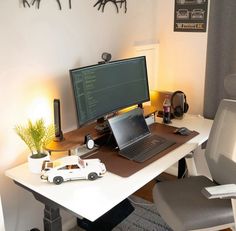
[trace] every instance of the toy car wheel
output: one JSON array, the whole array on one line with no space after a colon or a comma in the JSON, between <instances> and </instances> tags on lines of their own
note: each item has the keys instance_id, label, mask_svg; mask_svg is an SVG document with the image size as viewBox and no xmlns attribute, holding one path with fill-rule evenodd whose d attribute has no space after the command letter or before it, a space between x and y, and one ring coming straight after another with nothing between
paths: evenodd
<instances>
[{"instance_id":1,"label":"toy car wheel","mask_svg":"<svg viewBox=\"0 0 236 231\"><path fill-rule=\"evenodd\" d=\"M90 180L94 180L98 178L98 177L97 173L93 172L91 173L89 173L88 178Z\"/></svg>"},{"instance_id":2,"label":"toy car wheel","mask_svg":"<svg viewBox=\"0 0 236 231\"><path fill-rule=\"evenodd\" d=\"M53 183L55 183L57 185L61 184L63 182L63 178L61 176L57 176L53 178Z\"/></svg>"}]
</instances>

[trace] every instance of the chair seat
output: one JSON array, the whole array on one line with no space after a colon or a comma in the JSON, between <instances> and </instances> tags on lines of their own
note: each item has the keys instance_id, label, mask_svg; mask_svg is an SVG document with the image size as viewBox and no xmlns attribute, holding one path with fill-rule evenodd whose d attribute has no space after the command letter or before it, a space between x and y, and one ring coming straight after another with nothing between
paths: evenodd
<instances>
[{"instance_id":1,"label":"chair seat","mask_svg":"<svg viewBox=\"0 0 236 231\"><path fill-rule=\"evenodd\" d=\"M153 190L153 198L156 205L158 211L162 217L168 224L173 230L178 231L200 229L222 225L232 223L234 222L233 213L231 204L230 200L213 199L209 200L201 193L201 189L205 187L215 185L212 181L207 178L203 176L195 176L192 177L181 179L174 181L161 182L156 184Z\"/></svg>"}]
</instances>

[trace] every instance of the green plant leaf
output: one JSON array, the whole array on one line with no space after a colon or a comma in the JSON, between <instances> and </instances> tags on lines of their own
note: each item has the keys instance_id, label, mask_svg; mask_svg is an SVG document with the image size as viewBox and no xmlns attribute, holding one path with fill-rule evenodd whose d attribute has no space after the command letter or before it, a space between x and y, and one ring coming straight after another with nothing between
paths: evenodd
<instances>
[{"instance_id":1,"label":"green plant leaf","mask_svg":"<svg viewBox=\"0 0 236 231\"><path fill-rule=\"evenodd\" d=\"M55 128L54 125L45 126L45 122L43 119L39 119L34 123L30 120L28 120L28 123L24 126L20 125L16 125L14 129L18 135L25 143L30 150L32 154L32 155L37 154L43 153L45 151L45 147L53 140L55 132Z\"/></svg>"}]
</instances>

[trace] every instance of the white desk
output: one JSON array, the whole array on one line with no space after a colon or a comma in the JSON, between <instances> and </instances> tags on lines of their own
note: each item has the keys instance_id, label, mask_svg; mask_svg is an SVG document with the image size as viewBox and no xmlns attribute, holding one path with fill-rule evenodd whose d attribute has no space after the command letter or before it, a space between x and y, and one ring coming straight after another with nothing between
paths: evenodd
<instances>
[{"instance_id":1,"label":"white desk","mask_svg":"<svg viewBox=\"0 0 236 231\"><path fill-rule=\"evenodd\" d=\"M58 185L42 182L39 177L39 175L33 174L28 171L27 164L21 165L9 170L7 170L5 174L17 183L31 191L55 203L55 207L60 206L70 211L77 216L80 216L86 218L92 222L104 214L143 186L168 168L207 140L212 125L212 121L198 116L186 115L183 120L172 120L172 126L180 127L184 126L192 130L198 131L199 135L172 151L168 154L127 178L123 178L117 175L107 172L105 176L95 181L89 181L85 180L66 182ZM161 118L157 118L157 122L161 120Z\"/></svg>"}]
</instances>

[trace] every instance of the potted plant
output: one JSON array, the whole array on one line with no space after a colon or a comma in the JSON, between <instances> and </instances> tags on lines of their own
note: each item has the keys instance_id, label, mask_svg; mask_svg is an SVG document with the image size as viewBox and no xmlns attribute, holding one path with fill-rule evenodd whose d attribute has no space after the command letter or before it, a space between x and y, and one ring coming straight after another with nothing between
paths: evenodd
<instances>
[{"instance_id":1,"label":"potted plant","mask_svg":"<svg viewBox=\"0 0 236 231\"><path fill-rule=\"evenodd\" d=\"M43 161L48 160L50 159L48 153L45 148L49 143L53 140L55 132L55 129L53 125L46 126L44 121L43 119L39 119L34 122L34 123L30 120L28 120L28 122L25 126L21 125L17 125L15 126L15 130L16 132L19 136L25 143L29 149L30 149L31 153L28 157L29 170L34 173L40 173L41 171Z\"/></svg>"}]
</instances>

